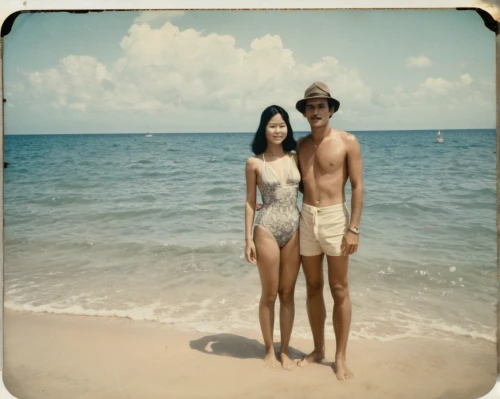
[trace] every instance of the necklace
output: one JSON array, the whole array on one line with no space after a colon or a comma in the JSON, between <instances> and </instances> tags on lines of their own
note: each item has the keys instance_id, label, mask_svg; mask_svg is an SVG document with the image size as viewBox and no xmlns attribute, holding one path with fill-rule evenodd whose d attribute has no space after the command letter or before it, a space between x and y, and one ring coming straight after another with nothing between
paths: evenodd
<instances>
[{"instance_id":1,"label":"necklace","mask_svg":"<svg viewBox=\"0 0 500 399\"><path fill-rule=\"evenodd\" d=\"M315 149L316 149L320 146L323 141L327 136L327 135L325 135L318 144L316 144L313 137L310 138L312 139ZM331 128L328 133L327 133L329 138L330 137L332 137L333 140L337 139L336 138L336 136L331 136L333 135L329 134L331 132Z\"/></svg>"},{"instance_id":2,"label":"necklace","mask_svg":"<svg viewBox=\"0 0 500 399\"><path fill-rule=\"evenodd\" d=\"M316 150L325 138L326 136L330 131L330 129L326 134L325 133L318 144L317 145L314 139L314 136L311 136L311 138L313 142L315 148Z\"/></svg>"},{"instance_id":3,"label":"necklace","mask_svg":"<svg viewBox=\"0 0 500 399\"><path fill-rule=\"evenodd\" d=\"M324 139L325 138L321 139L321 140L317 145L314 141L314 138L313 141L314 147L317 149L320 144L321 146L321 144Z\"/></svg>"}]
</instances>

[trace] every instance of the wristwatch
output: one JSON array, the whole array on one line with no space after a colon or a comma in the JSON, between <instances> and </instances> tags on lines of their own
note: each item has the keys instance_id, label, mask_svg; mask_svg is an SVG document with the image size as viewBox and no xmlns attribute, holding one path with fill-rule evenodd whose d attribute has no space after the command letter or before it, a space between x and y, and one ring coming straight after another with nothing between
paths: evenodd
<instances>
[{"instance_id":1,"label":"wristwatch","mask_svg":"<svg viewBox=\"0 0 500 399\"><path fill-rule=\"evenodd\" d=\"M355 234L360 234L360 227L358 226L349 226L348 230L354 233Z\"/></svg>"}]
</instances>

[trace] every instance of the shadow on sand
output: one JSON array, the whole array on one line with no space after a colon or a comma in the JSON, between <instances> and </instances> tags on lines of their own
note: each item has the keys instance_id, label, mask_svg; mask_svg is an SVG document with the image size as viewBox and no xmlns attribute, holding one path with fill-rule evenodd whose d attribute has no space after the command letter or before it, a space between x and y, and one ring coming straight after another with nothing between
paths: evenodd
<instances>
[{"instance_id":1,"label":"shadow on sand","mask_svg":"<svg viewBox=\"0 0 500 399\"><path fill-rule=\"evenodd\" d=\"M196 340L190 341L190 348L210 355L225 356L241 359L263 359L265 352L265 345L256 340L233 334L226 333L204 336ZM292 359L302 359L306 354L299 350L289 347L289 357ZM280 345L275 343L274 348L276 353L279 355Z\"/></svg>"}]
</instances>

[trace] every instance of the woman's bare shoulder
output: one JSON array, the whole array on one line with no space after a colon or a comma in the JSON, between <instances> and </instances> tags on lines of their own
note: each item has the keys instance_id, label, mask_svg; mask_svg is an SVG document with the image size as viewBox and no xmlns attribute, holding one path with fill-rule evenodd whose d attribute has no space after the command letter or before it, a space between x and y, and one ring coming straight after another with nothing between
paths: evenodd
<instances>
[{"instance_id":1,"label":"woman's bare shoulder","mask_svg":"<svg viewBox=\"0 0 500 399\"><path fill-rule=\"evenodd\" d=\"M258 167L262 161L262 156L260 155L256 155L248 158L246 162L246 167L249 168L253 168L251 169Z\"/></svg>"}]
</instances>

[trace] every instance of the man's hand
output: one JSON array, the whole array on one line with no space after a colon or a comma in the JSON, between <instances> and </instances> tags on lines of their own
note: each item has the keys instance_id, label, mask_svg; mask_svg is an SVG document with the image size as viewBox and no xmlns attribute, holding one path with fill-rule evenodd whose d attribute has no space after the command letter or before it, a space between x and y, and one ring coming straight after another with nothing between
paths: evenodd
<instances>
[{"instance_id":1,"label":"man's hand","mask_svg":"<svg viewBox=\"0 0 500 399\"><path fill-rule=\"evenodd\" d=\"M263 204L257 203L256 206L255 210L258 211L263 207Z\"/></svg>"},{"instance_id":2,"label":"man's hand","mask_svg":"<svg viewBox=\"0 0 500 399\"><path fill-rule=\"evenodd\" d=\"M356 252L358 248L359 242L359 235L352 232L352 231L348 230L347 231L344 236L342 242L342 256L347 256L352 254Z\"/></svg>"}]
</instances>

